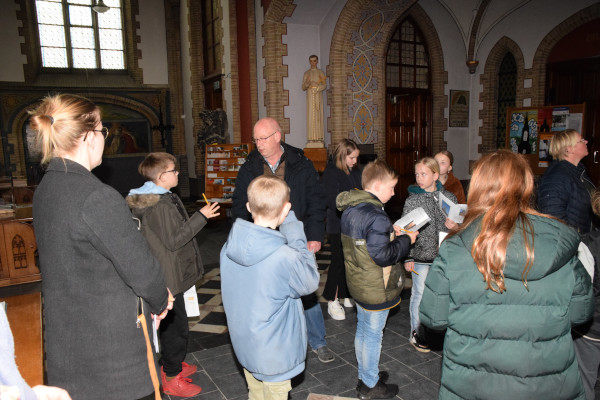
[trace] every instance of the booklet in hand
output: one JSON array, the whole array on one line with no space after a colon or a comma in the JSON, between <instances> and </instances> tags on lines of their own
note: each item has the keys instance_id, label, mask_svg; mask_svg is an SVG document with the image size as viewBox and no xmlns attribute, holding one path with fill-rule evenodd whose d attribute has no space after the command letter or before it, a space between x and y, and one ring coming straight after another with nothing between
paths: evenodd
<instances>
[{"instance_id":1,"label":"booklet in hand","mask_svg":"<svg viewBox=\"0 0 600 400\"><path fill-rule=\"evenodd\" d=\"M439 205L444 214L453 221L457 223L462 223L467 210L467 204L457 204L452 201L442 193L440 193L439 200Z\"/></svg>"},{"instance_id":2,"label":"booklet in hand","mask_svg":"<svg viewBox=\"0 0 600 400\"><path fill-rule=\"evenodd\" d=\"M395 222L394 225L398 226L402 229L408 231L417 231L431 220L422 207L418 207L407 214Z\"/></svg>"}]
</instances>

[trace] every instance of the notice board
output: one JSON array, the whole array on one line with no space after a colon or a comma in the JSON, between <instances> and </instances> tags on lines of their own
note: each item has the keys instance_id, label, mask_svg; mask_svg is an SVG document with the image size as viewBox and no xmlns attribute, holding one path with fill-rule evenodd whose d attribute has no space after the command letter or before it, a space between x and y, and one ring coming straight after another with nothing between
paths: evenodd
<instances>
[{"instance_id":1,"label":"notice board","mask_svg":"<svg viewBox=\"0 0 600 400\"><path fill-rule=\"evenodd\" d=\"M573 128L579 132L584 132L584 119L585 102L584 104L511 108L507 108L506 123L507 128L505 148L525 155L529 162L534 174L543 175L552 160L549 150L550 140L555 132Z\"/></svg>"}]
</instances>

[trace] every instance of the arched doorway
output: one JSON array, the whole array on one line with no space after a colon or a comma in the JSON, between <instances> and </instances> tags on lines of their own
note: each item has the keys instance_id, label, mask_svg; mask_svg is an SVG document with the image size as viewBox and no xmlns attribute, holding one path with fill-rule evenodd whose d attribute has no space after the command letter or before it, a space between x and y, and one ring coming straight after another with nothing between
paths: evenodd
<instances>
[{"instance_id":1,"label":"arched doorway","mask_svg":"<svg viewBox=\"0 0 600 400\"><path fill-rule=\"evenodd\" d=\"M393 215L401 213L403 204L407 194L407 187L414 182L414 164L420 158L432 155L432 134L431 130L432 112L431 78L429 56L427 45L419 28L411 18L407 17L397 27L388 44L386 60L386 159L389 165L399 173L399 179L395 190L396 194L390 201L386 208Z\"/></svg>"}]
</instances>

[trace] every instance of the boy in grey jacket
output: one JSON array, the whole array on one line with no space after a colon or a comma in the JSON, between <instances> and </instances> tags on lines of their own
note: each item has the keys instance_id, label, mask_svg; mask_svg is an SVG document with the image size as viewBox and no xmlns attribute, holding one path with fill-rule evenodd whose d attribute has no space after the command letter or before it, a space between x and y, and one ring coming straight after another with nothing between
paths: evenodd
<instances>
[{"instance_id":1,"label":"boy in grey jacket","mask_svg":"<svg viewBox=\"0 0 600 400\"><path fill-rule=\"evenodd\" d=\"M231 229L228 239L221 252L221 284L222 298L231 340L237 359L243 367L250 393L248 398L265 398L287 400L291 385L291 379L304 370L307 347L307 329L301 297L316 291L319 281L319 276L314 255L308 248L302 222L297 220L289 202L289 187L281 178L266 175L255 178L249 185L247 208L252 215L254 223L238 218Z\"/></svg>"},{"instance_id":2,"label":"boy in grey jacket","mask_svg":"<svg viewBox=\"0 0 600 400\"><path fill-rule=\"evenodd\" d=\"M184 299L184 292L194 285L202 276L203 268L198 246L194 237L207 224L207 219L218 215L218 203L208 204L189 217L179 197L169 190L178 185L178 171L175 167L175 157L166 152L149 153L138 167L138 172L148 180L142 187L131 190L126 200L134 215L140 222L142 232L146 239L153 254L159 261L164 273L167 286L175 297L173 309L161 323L159 329L161 348L161 382L165 393L180 397L191 397L201 392L201 387L193 384L188 377L197 371L197 367L184 362L187 351L188 322Z\"/></svg>"}]
</instances>

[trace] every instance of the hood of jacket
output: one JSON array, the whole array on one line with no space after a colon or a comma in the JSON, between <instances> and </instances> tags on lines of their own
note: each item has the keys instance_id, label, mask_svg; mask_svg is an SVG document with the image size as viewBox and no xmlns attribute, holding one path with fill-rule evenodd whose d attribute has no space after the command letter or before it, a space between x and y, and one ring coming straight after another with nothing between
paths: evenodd
<instances>
[{"instance_id":1,"label":"hood of jacket","mask_svg":"<svg viewBox=\"0 0 600 400\"><path fill-rule=\"evenodd\" d=\"M240 265L247 267L254 265L262 261L268 257L283 245L287 244L287 240L283 234L276 230L260 226L248 221L238 218L235 222L228 236L226 254L231 260Z\"/></svg>"},{"instance_id":2,"label":"hood of jacket","mask_svg":"<svg viewBox=\"0 0 600 400\"><path fill-rule=\"evenodd\" d=\"M531 222L537 239L533 243L535 254L534 263L527 276L528 281L538 280L555 272L567 263L576 253L580 239L576 231L558 220L540 216L527 214L527 216ZM524 244L524 238L522 228L522 222L518 221L510 239L506 251L506 261L504 271L505 277L519 282L527 259ZM481 219L479 219L459 235L467 249L471 249L473 243L480 231ZM530 234L527 239L530 240Z\"/></svg>"},{"instance_id":3,"label":"hood of jacket","mask_svg":"<svg viewBox=\"0 0 600 400\"><path fill-rule=\"evenodd\" d=\"M415 184L413 184L408 187L408 190L409 194L416 194L429 193L423 189L419 186ZM436 191L440 191L445 188L444 187L442 183L438 180L436 182Z\"/></svg>"},{"instance_id":4,"label":"hood of jacket","mask_svg":"<svg viewBox=\"0 0 600 400\"><path fill-rule=\"evenodd\" d=\"M338 210L343 211L349 207L355 206L362 203L369 203L375 205L376 207L383 208L383 203L374 195L364 190L349 190L351 191L346 191L339 194L336 199L336 206Z\"/></svg>"},{"instance_id":5,"label":"hood of jacket","mask_svg":"<svg viewBox=\"0 0 600 400\"><path fill-rule=\"evenodd\" d=\"M133 214L138 218L144 215L145 211L150 207L152 207L160 201L162 194L171 193L170 191L157 185L151 181L147 181L144 185L139 188L131 189L126 199L126 201Z\"/></svg>"}]
</instances>

